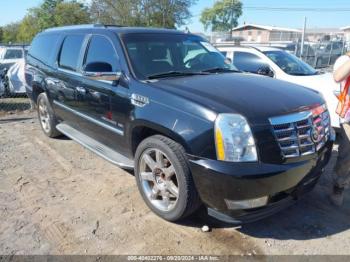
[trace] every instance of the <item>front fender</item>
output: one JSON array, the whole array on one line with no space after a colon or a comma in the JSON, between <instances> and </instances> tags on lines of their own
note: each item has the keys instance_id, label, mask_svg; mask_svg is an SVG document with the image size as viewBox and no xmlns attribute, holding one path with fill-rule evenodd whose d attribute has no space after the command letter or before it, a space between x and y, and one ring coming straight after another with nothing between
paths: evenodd
<instances>
[{"instance_id":1,"label":"front fender","mask_svg":"<svg viewBox=\"0 0 350 262\"><path fill-rule=\"evenodd\" d=\"M183 145L187 153L193 155L208 158L215 158L214 127L214 122L199 118L198 116L186 113L178 109L153 102L150 102L150 104L142 108L137 108L131 117L132 119L126 133L130 135L129 139L129 143L132 144L134 139L133 134L135 134L135 130L139 130L144 127L155 131L155 133L159 133L164 135Z\"/></svg>"}]
</instances>

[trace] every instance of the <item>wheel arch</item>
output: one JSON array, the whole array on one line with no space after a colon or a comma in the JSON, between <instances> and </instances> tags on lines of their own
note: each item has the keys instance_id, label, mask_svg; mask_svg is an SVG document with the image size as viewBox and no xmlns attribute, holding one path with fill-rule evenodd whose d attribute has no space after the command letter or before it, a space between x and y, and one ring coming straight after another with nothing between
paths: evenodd
<instances>
[{"instance_id":1,"label":"wheel arch","mask_svg":"<svg viewBox=\"0 0 350 262\"><path fill-rule=\"evenodd\" d=\"M129 140L129 144L131 145L131 150L132 156L134 156L137 148L140 143L145 139L154 135L162 135L171 139L183 146L185 150L187 153L191 153L191 150L188 144L184 138L170 129L152 122L144 121L139 121L133 125L131 129Z\"/></svg>"},{"instance_id":2,"label":"wheel arch","mask_svg":"<svg viewBox=\"0 0 350 262\"><path fill-rule=\"evenodd\" d=\"M32 96L35 103L36 104L37 104L37 100L39 95L44 92L45 92L44 88L41 86L33 83L32 88Z\"/></svg>"}]
</instances>

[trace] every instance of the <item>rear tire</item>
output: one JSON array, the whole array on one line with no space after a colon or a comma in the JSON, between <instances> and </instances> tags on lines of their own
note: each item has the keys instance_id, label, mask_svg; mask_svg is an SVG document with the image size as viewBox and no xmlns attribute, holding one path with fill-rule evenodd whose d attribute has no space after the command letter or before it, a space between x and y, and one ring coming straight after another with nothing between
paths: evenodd
<instances>
[{"instance_id":1,"label":"rear tire","mask_svg":"<svg viewBox=\"0 0 350 262\"><path fill-rule=\"evenodd\" d=\"M37 108L38 116L40 123L42 129L46 136L52 138L60 136L61 134L56 128L57 122L58 124L56 117L50 104L46 94L45 93L41 93L38 97L37 102Z\"/></svg>"},{"instance_id":2,"label":"rear tire","mask_svg":"<svg viewBox=\"0 0 350 262\"><path fill-rule=\"evenodd\" d=\"M174 222L182 219L194 213L201 205L201 201L195 187L186 156L184 148L176 142L166 137L160 135L156 135L146 139L140 143L136 151L135 162L135 176L138 188L144 200L150 209L159 216L166 220Z\"/></svg>"}]
</instances>

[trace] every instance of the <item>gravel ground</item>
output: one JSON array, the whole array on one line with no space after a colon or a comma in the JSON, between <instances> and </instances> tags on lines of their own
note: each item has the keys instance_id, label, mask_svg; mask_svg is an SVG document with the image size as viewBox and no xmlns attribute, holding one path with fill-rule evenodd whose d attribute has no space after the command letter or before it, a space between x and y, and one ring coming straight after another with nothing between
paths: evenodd
<instances>
[{"instance_id":1,"label":"gravel ground","mask_svg":"<svg viewBox=\"0 0 350 262\"><path fill-rule=\"evenodd\" d=\"M241 255L278 254L350 254L350 195L347 191L346 204L341 209L333 207L328 203L327 196L329 192L333 160L316 189L291 208L264 220L236 228L223 224L211 225L206 215L198 214L180 224L169 223L157 217L146 207L137 190L133 176L86 150L76 143L64 137L57 139L48 139L41 131L35 114L17 114L0 116L0 254L136 254L178 255L183 254ZM200 228L207 223L211 227L211 232L203 233Z\"/></svg>"}]
</instances>

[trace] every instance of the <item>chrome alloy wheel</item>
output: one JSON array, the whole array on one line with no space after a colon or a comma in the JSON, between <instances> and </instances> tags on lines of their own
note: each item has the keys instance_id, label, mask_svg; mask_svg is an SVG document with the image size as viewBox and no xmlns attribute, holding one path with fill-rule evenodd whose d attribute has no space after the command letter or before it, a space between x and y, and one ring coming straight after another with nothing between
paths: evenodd
<instances>
[{"instance_id":1,"label":"chrome alloy wheel","mask_svg":"<svg viewBox=\"0 0 350 262\"><path fill-rule=\"evenodd\" d=\"M38 108L41 125L45 132L50 132L50 117L49 113L48 108L44 100L42 98L39 102Z\"/></svg>"},{"instance_id":2,"label":"chrome alloy wheel","mask_svg":"<svg viewBox=\"0 0 350 262\"><path fill-rule=\"evenodd\" d=\"M151 204L158 209L162 211L171 211L175 206L177 202L179 194L178 182L174 166L169 159L163 152L158 149L151 148L144 151L140 158L139 165L140 178L143 191Z\"/></svg>"}]
</instances>

